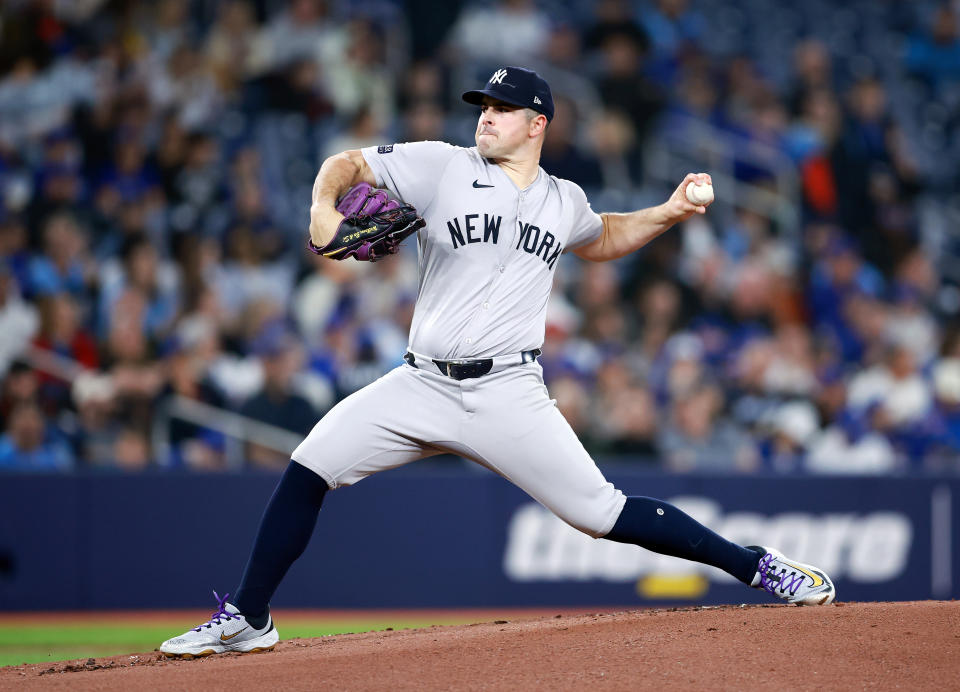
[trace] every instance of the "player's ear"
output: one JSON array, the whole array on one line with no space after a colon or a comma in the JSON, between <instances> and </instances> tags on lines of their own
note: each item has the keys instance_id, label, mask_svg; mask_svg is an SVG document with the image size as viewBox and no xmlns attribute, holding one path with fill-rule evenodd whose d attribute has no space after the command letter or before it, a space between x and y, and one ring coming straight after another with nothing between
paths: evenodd
<instances>
[{"instance_id":1,"label":"player's ear","mask_svg":"<svg viewBox=\"0 0 960 692\"><path fill-rule=\"evenodd\" d=\"M532 118L529 123L530 129L529 133L531 137L538 136L545 131L548 123L546 116L542 114L537 114L536 117Z\"/></svg>"}]
</instances>

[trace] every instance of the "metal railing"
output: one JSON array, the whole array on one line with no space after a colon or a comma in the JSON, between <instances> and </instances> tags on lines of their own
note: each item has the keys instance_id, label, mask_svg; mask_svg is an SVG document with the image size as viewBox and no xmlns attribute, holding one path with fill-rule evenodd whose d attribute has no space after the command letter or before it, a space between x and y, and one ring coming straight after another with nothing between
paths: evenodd
<instances>
[{"instance_id":1,"label":"metal railing","mask_svg":"<svg viewBox=\"0 0 960 692\"><path fill-rule=\"evenodd\" d=\"M245 444L250 443L289 455L303 438L299 435L288 430L180 395L171 395L160 402L153 414L151 425L151 441L154 458L162 465L169 462L170 454L170 430L172 420L177 419L224 434L226 440L224 455L229 469L242 469L245 461ZM82 374L96 372L71 359L51 351L32 346L22 355L34 369L73 384Z\"/></svg>"}]
</instances>

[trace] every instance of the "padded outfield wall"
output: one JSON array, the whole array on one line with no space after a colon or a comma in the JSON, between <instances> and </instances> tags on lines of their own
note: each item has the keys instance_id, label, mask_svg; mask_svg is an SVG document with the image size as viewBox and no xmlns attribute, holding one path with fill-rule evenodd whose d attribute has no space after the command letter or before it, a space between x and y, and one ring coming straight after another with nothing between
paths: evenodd
<instances>
[{"instance_id":1,"label":"padded outfield wall","mask_svg":"<svg viewBox=\"0 0 960 692\"><path fill-rule=\"evenodd\" d=\"M348 608L643 605L765 602L765 595L742 587L718 570L578 534L505 481L486 472L433 463L389 472L328 494L313 541L279 589L274 606ZM278 478L269 474L159 475L0 475L0 610L194 607L211 604L210 590L234 591L262 510ZM729 538L744 544L768 543L801 560L823 566L837 581L839 600L905 600L960 598L960 478L946 477L675 476L632 471L604 466L608 478L629 494L651 495L672 501Z\"/></svg>"}]
</instances>

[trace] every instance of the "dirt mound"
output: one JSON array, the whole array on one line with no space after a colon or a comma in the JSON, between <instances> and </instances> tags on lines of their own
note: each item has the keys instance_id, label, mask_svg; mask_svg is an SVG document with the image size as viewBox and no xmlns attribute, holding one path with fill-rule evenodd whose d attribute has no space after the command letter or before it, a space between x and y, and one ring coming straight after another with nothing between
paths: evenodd
<instances>
[{"instance_id":1,"label":"dirt mound","mask_svg":"<svg viewBox=\"0 0 960 692\"><path fill-rule=\"evenodd\" d=\"M834 689L928 689L948 687L960 678L960 601L896 603L838 603L831 606L803 608L785 605L684 608L544 617L284 641L273 652L246 655L230 654L189 661L166 660L156 652L56 664L25 665L0 669L0 689L68 689L72 690L197 689L207 691L244 689L455 690L580 689L599 684L608 689L736 689L789 686Z\"/></svg>"}]
</instances>

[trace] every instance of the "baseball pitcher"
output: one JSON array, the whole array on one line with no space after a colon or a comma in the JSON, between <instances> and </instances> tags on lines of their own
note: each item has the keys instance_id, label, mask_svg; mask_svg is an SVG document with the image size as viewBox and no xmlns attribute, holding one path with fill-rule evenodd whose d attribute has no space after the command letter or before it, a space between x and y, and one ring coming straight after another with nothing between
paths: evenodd
<instances>
[{"instance_id":1,"label":"baseball pitcher","mask_svg":"<svg viewBox=\"0 0 960 692\"><path fill-rule=\"evenodd\" d=\"M266 509L235 598L218 597L218 608L209 621L160 646L166 656L190 658L229 651L256 651L274 648L279 638L269 613L269 600L287 571L309 542L325 492L428 456L450 452L479 463L514 483L569 524L587 534L719 567L743 582L794 604L829 604L835 597L834 585L822 570L790 560L773 548L732 544L667 502L643 496L628 496L607 482L549 396L537 360L544 339L546 307L561 253L571 252L588 261L609 261L636 251L675 224L708 209L687 200L687 184L712 184L707 173L688 174L664 204L626 214L596 214L578 185L552 176L539 167L540 153L554 109L550 87L537 73L512 65L496 70L482 89L464 92L463 100L480 108L474 147L463 148L436 141L395 144L344 152L325 160L317 176L310 210L309 249L335 260L377 261L397 250L403 239L416 233L419 253L419 290L404 364L336 405L296 449Z\"/></svg>"}]
</instances>

